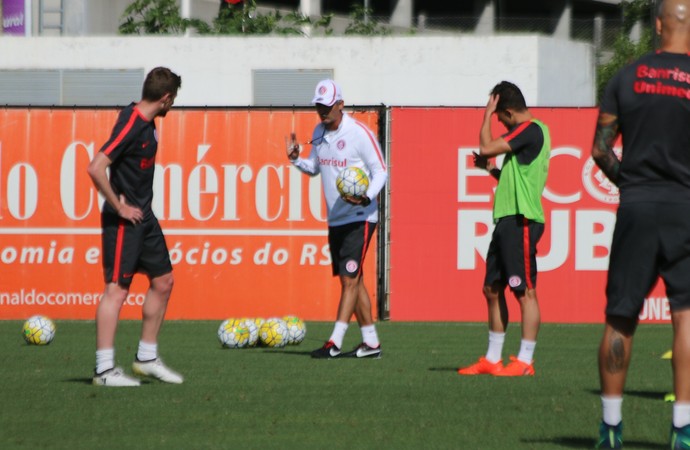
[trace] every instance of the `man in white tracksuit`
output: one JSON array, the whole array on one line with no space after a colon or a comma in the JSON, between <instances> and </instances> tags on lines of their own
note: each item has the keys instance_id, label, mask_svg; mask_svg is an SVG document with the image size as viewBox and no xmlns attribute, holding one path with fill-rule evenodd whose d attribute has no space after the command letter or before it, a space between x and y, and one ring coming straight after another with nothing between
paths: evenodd
<instances>
[{"instance_id":1,"label":"man in white tracksuit","mask_svg":"<svg viewBox=\"0 0 690 450\"><path fill-rule=\"evenodd\" d=\"M341 87L332 80L324 80L318 83L313 101L321 121L315 128L311 140L312 150L307 158L300 158L301 147L297 144L293 135L287 146L288 157L294 166L310 176L321 175L328 214L328 232L332 263L333 275L339 277L341 284L341 294L336 321L330 338L323 346L310 354L315 358L335 358L339 357L376 358L381 357L381 348L373 319L371 301L362 277L362 268L366 252L378 220L378 208L377 197L388 177L386 164L375 134L364 125L343 112L344 106ZM336 187L336 178L343 169L354 166L364 170L370 181L366 194L359 197L342 197ZM352 314L356 315L362 334L362 343L350 352L341 352L344 337Z\"/></svg>"}]
</instances>

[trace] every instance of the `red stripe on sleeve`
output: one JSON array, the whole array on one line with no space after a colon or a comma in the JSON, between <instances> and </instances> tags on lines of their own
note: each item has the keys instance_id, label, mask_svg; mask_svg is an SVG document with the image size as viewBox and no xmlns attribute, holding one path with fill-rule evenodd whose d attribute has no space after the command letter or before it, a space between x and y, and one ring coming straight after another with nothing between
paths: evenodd
<instances>
[{"instance_id":1,"label":"red stripe on sleeve","mask_svg":"<svg viewBox=\"0 0 690 450\"><path fill-rule=\"evenodd\" d=\"M109 155L122 141L126 135L130 132L137 118L137 113L136 115L137 110L135 109L131 115L128 122L123 128L116 138L112 141L108 147L103 150L105 155Z\"/></svg>"},{"instance_id":2,"label":"red stripe on sleeve","mask_svg":"<svg viewBox=\"0 0 690 450\"><path fill-rule=\"evenodd\" d=\"M504 138L505 141L508 142L516 136L518 135L527 127L533 122L530 121L526 121L521 124L507 135Z\"/></svg>"},{"instance_id":3,"label":"red stripe on sleeve","mask_svg":"<svg viewBox=\"0 0 690 450\"><path fill-rule=\"evenodd\" d=\"M375 150L380 163L382 167L384 172L388 172L385 164L383 158L380 148L377 142L373 136L370 130L369 130L362 124L357 121L354 122L363 129L369 138L371 143Z\"/></svg>"}]
</instances>

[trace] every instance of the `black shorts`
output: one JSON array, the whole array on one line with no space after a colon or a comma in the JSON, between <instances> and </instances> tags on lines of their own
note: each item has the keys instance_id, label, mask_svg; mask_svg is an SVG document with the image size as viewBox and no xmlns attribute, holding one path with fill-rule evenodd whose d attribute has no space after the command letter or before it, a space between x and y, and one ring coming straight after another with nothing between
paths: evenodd
<instances>
[{"instance_id":1,"label":"black shorts","mask_svg":"<svg viewBox=\"0 0 690 450\"><path fill-rule=\"evenodd\" d=\"M135 225L106 210L101 214L102 234L103 262L104 276L106 284L114 282L123 287L129 287L136 272L146 274L150 279L172 272L172 267L168 250L163 233L157 219L153 214L149 214L141 223Z\"/></svg>"},{"instance_id":2,"label":"black shorts","mask_svg":"<svg viewBox=\"0 0 690 450\"><path fill-rule=\"evenodd\" d=\"M674 203L662 203L641 202L621 205L618 210L611 248L606 291L607 298L606 315L637 318L646 298L660 276L664 281L671 311L690 307L690 205Z\"/></svg>"},{"instance_id":3,"label":"black shorts","mask_svg":"<svg viewBox=\"0 0 690 450\"><path fill-rule=\"evenodd\" d=\"M536 247L544 231L544 224L526 219L522 216L508 216L498 220L494 229L486 260L485 286L500 284L504 289L507 284L514 292L521 292L529 288L536 288L537 273L536 256Z\"/></svg>"},{"instance_id":4,"label":"black shorts","mask_svg":"<svg viewBox=\"0 0 690 450\"><path fill-rule=\"evenodd\" d=\"M329 227L328 232L328 238L332 262L332 271L334 276L341 275L355 278L361 274L366 252L368 248L370 241L376 227L376 223L363 221L351 223L339 226Z\"/></svg>"}]
</instances>

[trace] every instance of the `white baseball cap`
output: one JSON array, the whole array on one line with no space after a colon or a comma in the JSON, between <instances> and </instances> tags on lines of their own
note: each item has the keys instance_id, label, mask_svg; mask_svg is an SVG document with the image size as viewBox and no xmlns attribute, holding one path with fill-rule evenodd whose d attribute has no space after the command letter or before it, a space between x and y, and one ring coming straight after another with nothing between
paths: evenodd
<instances>
[{"instance_id":1,"label":"white baseball cap","mask_svg":"<svg viewBox=\"0 0 690 450\"><path fill-rule=\"evenodd\" d=\"M315 91L315 95L311 102L314 104L322 104L327 106L331 106L337 102L343 100L342 91L339 85L334 81L330 79L326 79L319 82L316 87Z\"/></svg>"}]
</instances>

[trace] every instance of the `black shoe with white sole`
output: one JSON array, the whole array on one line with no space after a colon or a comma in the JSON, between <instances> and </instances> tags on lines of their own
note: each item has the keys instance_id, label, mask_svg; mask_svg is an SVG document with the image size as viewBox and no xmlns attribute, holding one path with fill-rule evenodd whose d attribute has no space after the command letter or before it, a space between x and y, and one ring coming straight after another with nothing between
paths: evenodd
<instances>
[{"instance_id":1,"label":"black shoe with white sole","mask_svg":"<svg viewBox=\"0 0 690 450\"><path fill-rule=\"evenodd\" d=\"M322 347L311 352L311 357L321 359L331 359L336 358L342 356L340 349L336 346L334 342L329 340Z\"/></svg>"},{"instance_id":2,"label":"black shoe with white sole","mask_svg":"<svg viewBox=\"0 0 690 450\"><path fill-rule=\"evenodd\" d=\"M343 357L366 358L380 358L382 354L380 343L377 347L371 347L367 344L363 342L353 350L342 355Z\"/></svg>"}]
</instances>

